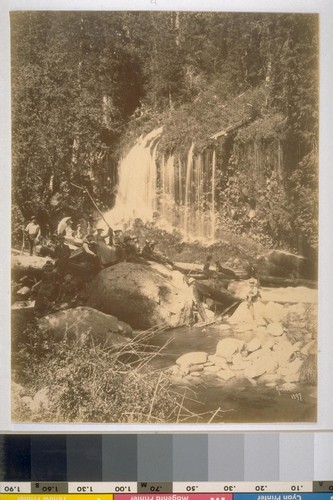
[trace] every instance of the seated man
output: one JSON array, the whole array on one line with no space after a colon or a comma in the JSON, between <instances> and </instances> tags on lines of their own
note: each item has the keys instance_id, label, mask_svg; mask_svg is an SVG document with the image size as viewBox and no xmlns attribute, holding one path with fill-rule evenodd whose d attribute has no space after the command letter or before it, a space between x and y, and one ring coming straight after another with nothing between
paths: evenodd
<instances>
[{"instance_id":1,"label":"seated man","mask_svg":"<svg viewBox=\"0 0 333 500\"><path fill-rule=\"evenodd\" d=\"M128 235L125 235L123 239L124 245L125 260L128 261L135 260L139 257L138 252L138 250L134 242L136 238Z\"/></svg>"}]
</instances>

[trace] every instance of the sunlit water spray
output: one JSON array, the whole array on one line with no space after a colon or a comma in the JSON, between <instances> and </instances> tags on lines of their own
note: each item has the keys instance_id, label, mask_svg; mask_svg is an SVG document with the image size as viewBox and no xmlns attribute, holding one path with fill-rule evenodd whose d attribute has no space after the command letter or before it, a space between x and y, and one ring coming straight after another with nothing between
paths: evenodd
<instances>
[{"instance_id":1,"label":"sunlit water spray","mask_svg":"<svg viewBox=\"0 0 333 500\"><path fill-rule=\"evenodd\" d=\"M115 206L104 215L112 227L125 227L139 217L144 223L152 221L157 212L159 216L158 224L162 227L171 231L175 228L180 231L187 239L213 240L216 236L215 188L216 166L216 151L211 152L195 153L195 143L191 144L185 161L175 156L159 154L158 147L163 127L154 130L145 137L141 137L121 161L119 167L119 183Z\"/></svg>"},{"instance_id":2,"label":"sunlit water spray","mask_svg":"<svg viewBox=\"0 0 333 500\"><path fill-rule=\"evenodd\" d=\"M115 206L104 215L111 226L121 226L129 223L137 218L141 218L145 222L152 220L157 201L156 190L157 179L156 158L156 152L158 140L162 132L162 128L154 130L143 138L141 137L121 161L119 167L119 181Z\"/></svg>"}]
</instances>

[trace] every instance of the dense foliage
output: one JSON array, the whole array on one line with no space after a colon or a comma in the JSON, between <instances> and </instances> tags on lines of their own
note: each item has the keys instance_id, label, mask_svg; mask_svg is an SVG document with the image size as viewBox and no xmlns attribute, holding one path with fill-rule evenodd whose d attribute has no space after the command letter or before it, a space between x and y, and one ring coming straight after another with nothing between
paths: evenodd
<instances>
[{"instance_id":1,"label":"dense foliage","mask_svg":"<svg viewBox=\"0 0 333 500\"><path fill-rule=\"evenodd\" d=\"M211 134L239 124L229 135L228 151L218 161L217 193L223 193L217 207L231 228L260 238L262 242L283 244L314 251L317 245L318 123L318 19L316 15L297 14L188 13L168 12L18 12L12 14L12 63L14 201L25 218L35 212L43 226L52 228L61 215L81 213L90 208L89 201L76 186L87 186L102 207L113 206L117 182L117 162L122 144L163 122L164 131L160 146L167 152L183 154L194 139L198 149L211 145ZM255 227L250 227L242 209L244 189L255 200L258 219ZM237 219L227 214L232 204L232 214L238 213ZM277 143L282 153L275 160Z\"/></svg>"}]
</instances>

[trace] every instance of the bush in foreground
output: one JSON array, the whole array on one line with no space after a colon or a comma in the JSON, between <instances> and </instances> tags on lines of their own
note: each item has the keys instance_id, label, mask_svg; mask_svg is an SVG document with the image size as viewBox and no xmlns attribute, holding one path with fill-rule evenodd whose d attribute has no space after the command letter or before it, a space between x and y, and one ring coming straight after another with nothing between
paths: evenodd
<instances>
[{"instance_id":1,"label":"bush in foreground","mask_svg":"<svg viewBox=\"0 0 333 500\"><path fill-rule=\"evenodd\" d=\"M34 325L30 325L24 336L25 341L14 347L12 363L13 371L13 393L12 418L16 421L60 422L127 423L161 423L186 421L189 417L193 421L202 421L207 415L193 415L186 407L187 395L176 392L171 384L169 374L155 369L152 364L154 358L163 355L161 352L165 346L159 349L148 344L150 339L157 331L147 331L119 348L108 348L98 345L64 341L59 343L52 342L46 333L38 332Z\"/></svg>"}]
</instances>

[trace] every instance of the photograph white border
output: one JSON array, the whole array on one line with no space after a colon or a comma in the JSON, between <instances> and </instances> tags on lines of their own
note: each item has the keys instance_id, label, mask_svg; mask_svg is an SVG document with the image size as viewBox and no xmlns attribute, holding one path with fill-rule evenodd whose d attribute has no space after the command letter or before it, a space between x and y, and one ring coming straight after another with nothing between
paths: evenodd
<instances>
[{"instance_id":1,"label":"photograph white border","mask_svg":"<svg viewBox=\"0 0 333 500\"><path fill-rule=\"evenodd\" d=\"M0 225L1 229L0 248L1 263L0 270L0 433L63 433L82 432L88 433L127 432L136 433L149 432L170 433L244 431L285 431L289 430L316 431L333 430L333 219L333 88L332 84L333 70L333 0L207 0L204 4L197 0L1 0L0 11L0 180ZM9 13L16 10L81 10L108 11L112 10L201 11L280 12L318 13L320 17L320 207L319 280L319 322L318 345L318 423L304 424L297 423L279 424L104 424L44 424L38 423L20 424L12 423L10 417L10 235L11 163L10 132L11 128L10 113L10 44Z\"/></svg>"}]
</instances>

